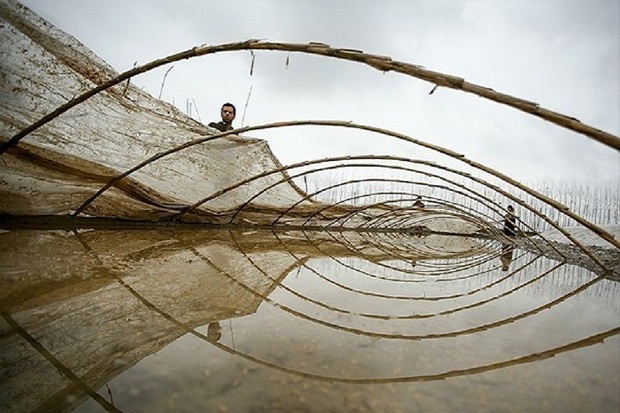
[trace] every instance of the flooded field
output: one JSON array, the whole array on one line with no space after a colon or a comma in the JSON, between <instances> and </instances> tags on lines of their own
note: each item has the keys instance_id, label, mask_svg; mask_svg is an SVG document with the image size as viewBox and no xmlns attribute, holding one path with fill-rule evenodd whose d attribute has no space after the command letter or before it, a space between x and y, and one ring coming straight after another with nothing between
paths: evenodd
<instances>
[{"instance_id":1,"label":"flooded field","mask_svg":"<svg viewBox=\"0 0 620 413\"><path fill-rule=\"evenodd\" d=\"M180 230L11 230L0 233L0 309L2 313L0 395L2 412L104 412L343 412L562 412L577 411L616 412L620 407L620 285L585 270L489 240L454 236L343 232Z\"/></svg>"}]
</instances>

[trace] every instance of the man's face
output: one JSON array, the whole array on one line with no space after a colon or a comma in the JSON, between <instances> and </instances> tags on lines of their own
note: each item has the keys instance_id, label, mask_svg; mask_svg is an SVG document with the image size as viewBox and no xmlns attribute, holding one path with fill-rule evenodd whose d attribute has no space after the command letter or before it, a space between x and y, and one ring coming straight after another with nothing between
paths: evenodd
<instances>
[{"instance_id":1,"label":"man's face","mask_svg":"<svg viewBox=\"0 0 620 413\"><path fill-rule=\"evenodd\" d=\"M224 106L221 111L221 115L222 119L225 123L232 123L235 117L234 109L233 108L228 106Z\"/></svg>"}]
</instances>

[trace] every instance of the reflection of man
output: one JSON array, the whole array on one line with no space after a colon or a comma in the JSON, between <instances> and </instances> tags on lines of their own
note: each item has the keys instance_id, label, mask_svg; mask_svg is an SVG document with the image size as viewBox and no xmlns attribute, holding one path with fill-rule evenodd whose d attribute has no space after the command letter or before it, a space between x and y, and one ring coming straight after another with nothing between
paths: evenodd
<instances>
[{"instance_id":1,"label":"reflection of man","mask_svg":"<svg viewBox=\"0 0 620 413\"><path fill-rule=\"evenodd\" d=\"M502 265L502 271L508 271L510 263L511 263L513 256L513 254L514 246L508 244L504 244L502 247L502 254L500 257L500 261Z\"/></svg>"},{"instance_id":2,"label":"reflection of man","mask_svg":"<svg viewBox=\"0 0 620 413\"><path fill-rule=\"evenodd\" d=\"M222 334L221 331L221 327L219 323L220 322L213 322L208 325L207 332L207 340L211 342L216 342L220 339Z\"/></svg>"}]
</instances>

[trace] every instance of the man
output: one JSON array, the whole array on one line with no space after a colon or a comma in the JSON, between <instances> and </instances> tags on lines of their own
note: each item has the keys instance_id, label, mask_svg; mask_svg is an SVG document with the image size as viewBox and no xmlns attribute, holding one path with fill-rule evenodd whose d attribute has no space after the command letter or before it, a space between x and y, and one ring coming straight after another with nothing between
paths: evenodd
<instances>
[{"instance_id":1,"label":"man","mask_svg":"<svg viewBox=\"0 0 620 413\"><path fill-rule=\"evenodd\" d=\"M419 209L423 209L425 206L422 200L421 196L418 195L413 205L415 208Z\"/></svg>"},{"instance_id":2,"label":"man","mask_svg":"<svg viewBox=\"0 0 620 413\"><path fill-rule=\"evenodd\" d=\"M508 205L507 212L504 217L504 226L503 231L505 235L510 236L514 236L517 230L516 225L517 218L514 212L514 208L512 205Z\"/></svg>"},{"instance_id":3,"label":"man","mask_svg":"<svg viewBox=\"0 0 620 413\"><path fill-rule=\"evenodd\" d=\"M232 123L235 118L236 114L236 109L234 105L230 103L224 103L221 109L221 115L222 121L218 122L211 122L208 126L215 128L223 132L234 129Z\"/></svg>"}]
</instances>

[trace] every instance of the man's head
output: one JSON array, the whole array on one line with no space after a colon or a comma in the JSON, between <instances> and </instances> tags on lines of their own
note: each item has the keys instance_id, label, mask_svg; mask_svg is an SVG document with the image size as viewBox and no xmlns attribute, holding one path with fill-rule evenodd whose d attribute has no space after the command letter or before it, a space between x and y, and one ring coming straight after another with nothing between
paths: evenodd
<instances>
[{"instance_id":1,"label":"man's head","mask_svg":"<svg viewBox=\"0 0 620 413\"><path fill-rule=\"evenodd\" d=\"M235 119L236 113L236 109L234 105L230 103L224 103L221 109L221 113L222 121L227 124L231 124L234 119Z\"/></svg>"}]
</instances>

